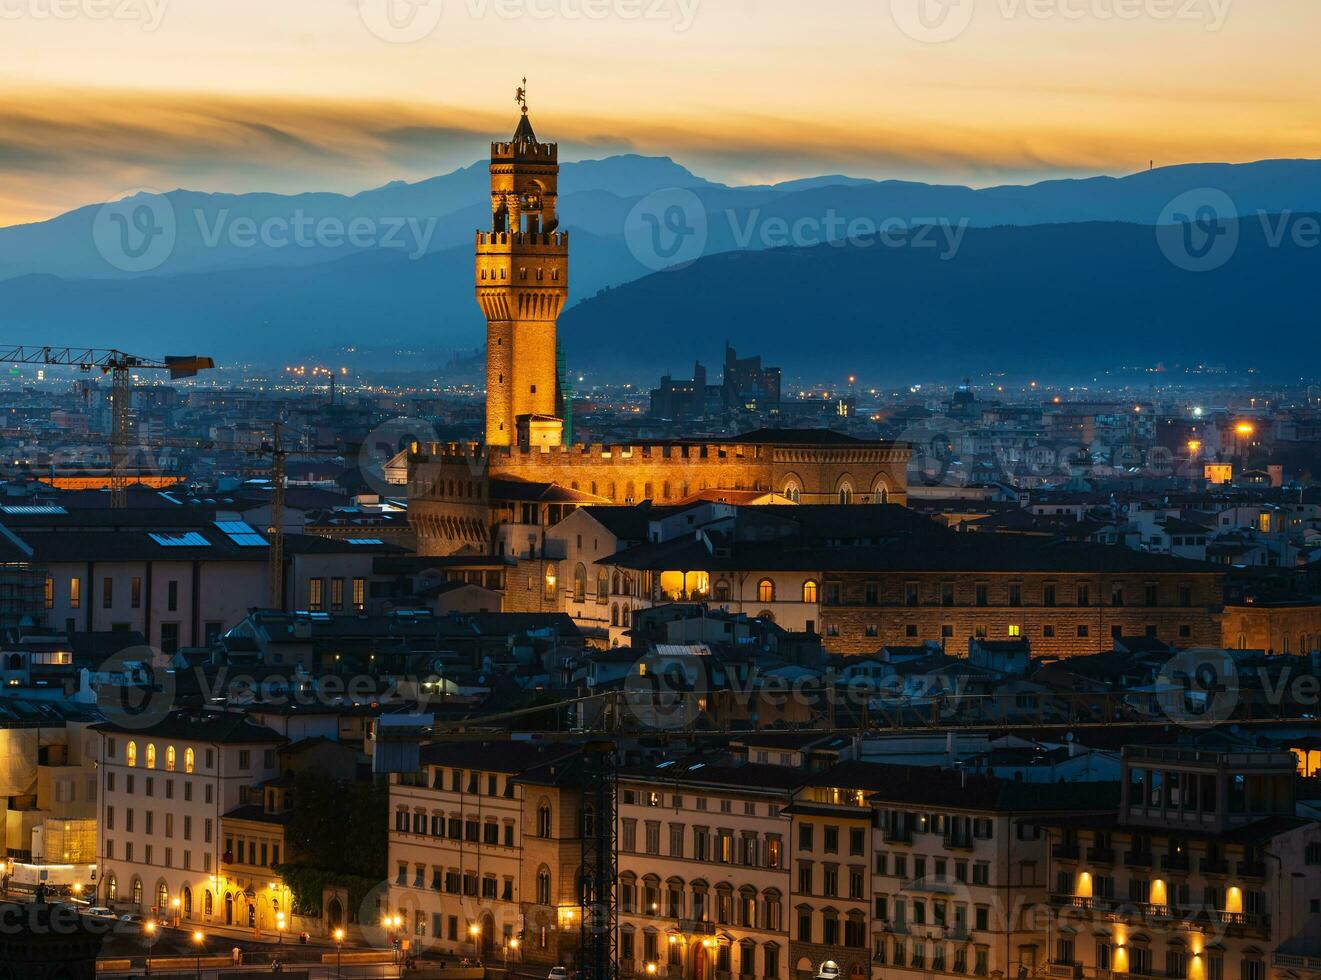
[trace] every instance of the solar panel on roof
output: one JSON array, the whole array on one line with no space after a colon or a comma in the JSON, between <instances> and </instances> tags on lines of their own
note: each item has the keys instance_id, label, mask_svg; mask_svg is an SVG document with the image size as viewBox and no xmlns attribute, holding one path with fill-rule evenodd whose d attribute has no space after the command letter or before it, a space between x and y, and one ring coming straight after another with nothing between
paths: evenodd
<instances>
[{"instance_id":1,"label":"solar panel on roof","mask_svg":"<svg viewBox=\"0 0 1321 980\"><path fill-rule=\"evenodd\" d=\"M210 547L210 542L199 532L191 531L177 534L149 533L149 535L155 542L164 547Z\"/></svg>"},{"instance_id":2,"label":"solar panel on roof","mask_svg":"<svg viewBox=\"0 0 1321 980\"><path fill-rule=\"evenodd\" d=\"M243 521L215 521L215 526L229 537L231 541L237 545L245 547L259 547L266 546L268 542L249 525Z\"/></svg>"}]
</instances>

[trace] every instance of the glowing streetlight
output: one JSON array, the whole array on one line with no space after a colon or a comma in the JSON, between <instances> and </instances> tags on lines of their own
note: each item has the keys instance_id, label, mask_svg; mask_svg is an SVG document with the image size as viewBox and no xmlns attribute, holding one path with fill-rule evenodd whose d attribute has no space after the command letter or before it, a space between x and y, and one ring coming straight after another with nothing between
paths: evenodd
<instances>
[{"instance_id":1,"label":"glowing streetlight","mask_svg":"<svg viewBox=\"0 0 1321 980\"><path fill-rule=\"evenodd\" d=\"M1251 437L1255 432L1255 427L1252 423L1244 421L1237 424L1235 428L1235 433L1241 437Z\"/></svg>"},{"instance_id":2,"label":"glowing streetlight","mask_svg":"<svg viewBox=\"0 0 1321 980\"><path fill-rule=\"evenodd\" d=\"M284 912L278 912L276 917L277 931L278 936L277 945L282 945L283 934L286 928L286 920Z\"/></svg>"},{"instance_id":3,"label":"glowing streetlight","mask_svg":"<svg viewBox=\"0 0 1321 980\"><path fill-rule=\"evenodd\" d=\"M333 935L337 948L336 971L336 978L341 976L342 947L345 936L345 932L343 928L335 928Z\"/></svg>"},{"instance_id":4,"label":"glowing streetlight","mask_svg":"<svg viewBox=\"0 0 1321 980\"><path fill-rule=\"evenodd\" d=\"M147 938L146 975L150 977L151 971L151 962L152 950L154 945L157 926L154 921L147 921L144 925L144 932Z\"/></svg>"},{"instance_id":5,"label":"glowing streetlight","mask_svg":"<svg viewBox=\"0 0 1321 980\"><path fill-rule=\"evenodd\" d=\"M196 950L196 972L197 980L201 980L201 960L205 938L204 934L199 930L195 930L192 935L192 941Z\"/></svg>"}]
</instances>

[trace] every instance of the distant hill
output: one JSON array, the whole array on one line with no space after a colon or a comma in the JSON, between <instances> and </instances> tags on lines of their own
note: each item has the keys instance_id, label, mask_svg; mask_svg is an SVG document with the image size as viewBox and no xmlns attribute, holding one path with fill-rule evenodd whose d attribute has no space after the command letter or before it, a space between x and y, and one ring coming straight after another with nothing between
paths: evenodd
<instances>
[{"instance_id":1,"label":"distant hill","mask_svg":"<svg viewBox=\"0 0 1321 980\"><path fill-rule=\"evenodd\" d=\"M565 330L582 329L581 357L594 363L602 339L615 362L653 367L645 332L634 350L619 344L618 330L635 322L665 323L666 348L678 368L707 351L687 346L686 336L707 341L759 321L750 311L766 308L769 323L794 323L784 334L745 334L748 349L794 350L794 332L883 317L886 333L903 338L929 300L983 322L951 288L1060 317L1059 289L1072 282L1086 319L1114 307L1131 288L1158 298L1145 322L1173 309L1161 289L1201 290L1247 284L1231 267L1213 276L1164 280L1159 268L1140 267L1132 285L1123 276L1138 258L1113 245L1126 234L1141 256L1154 251L1152 230L1096 222L1152 225L1180 193L1209 187L1223 193L1237 214L1321 212L1321 161L1293 160L1169 167L1120 178L1103 177L981 189L827 176L768 186L730 187L705 180L668 158L627 155L563 165L558 210L572 236L570 304L613 290L565 316ZM102 208L90 205L45 222L0 229L0 297L11 339L48 338L54 343L107 343L148 353L192 349L225 359L282 356L372 338L442 348L477 346L484 339L472 287L472 232L489 224L487 166L481 163L417 183L395 182L354 195L211 194L179 190L167 195L178 237L164 262L140 273L113 266L98 249L94 228ZM642 261L625 229L640 200L677 187L704 208L707 233L702 260L689 270L647 279L659 263ZM931 264L930 253L827 247L819 252L778 249L765 261L758 251L783 243L771 230L808 225L827 237L841 237L858 219L871 224L937 222L968 228L968 245L956 263ZM296 220L341 232L297 244L248 232ZM1052 271L1048 282L1023 276L1016 254L998 254L995 247L1017 250L1048 241L1038 262ZM1274 302L1275 267L1261 266L1259 302ZM1215 324L1239 308L1232 303L1204 309ZM348 233L355 222L366 222L370 233L358 241ZM986 283L976 277L979 261L996 272ZM1251 244L1245 241L1241 267L1251 264ZM1097 305L1098 282L1112 283ZM820 353L820 332L806 356ZM857 340L869 352L875 338ZM1199 360L1215 352L1198 347Z\"/></svg>"},{"instance_id":2,"label":"distant hill","mask_svg":"<svg viewBox=\"0 0 1321 980\"><path fill-rule=\"evenodd\" d=\"M1314 364L1321 351L1315 304L1315 283L1321 271L1321 247L1300 247L1289 233L1277 247L1272 241L1274 225L1253 217L1222 226L1240 239L1231 259L1214 271L1190 272L1170 262L1153 228L1121 222L968 229L954 257L942 258L942 248L825 245L708 256L683 269L661 272L603 293L568 311L559 328L570 361L633 376L658 374L667 366L683 372L694 357L714 357L724 339L797 372L819 368L834 376L845 370L893 382L923 380L981 370L1061 374L1130 364L1219 363L1287 370ZM1298 215L1292 227L1306 229L1315 216Z\"/></svg>"}]
</instances>

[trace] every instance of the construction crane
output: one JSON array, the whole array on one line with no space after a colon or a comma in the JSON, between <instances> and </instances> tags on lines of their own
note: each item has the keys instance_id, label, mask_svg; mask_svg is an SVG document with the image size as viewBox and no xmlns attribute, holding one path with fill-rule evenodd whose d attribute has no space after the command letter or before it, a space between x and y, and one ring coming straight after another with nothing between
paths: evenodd
<instances>
[{"instance_id":1,"label":"construction crane","mask_svg":"<svg viewBox=\"0 0 1321 980\"><path fill-rule=\"evenodd\" d=\"M275 421L271 441L257 448L245 450L250 453L271 456L270 478L272 486L270 514L267 530L269 567L268 571L269 589L269 607L274 610L283 610L285 601L283 575L284 536L283 527L286 491L286 461L291 451L284 447L281 435L282 422ZM343 456L343 452L327 449L293 449L295 455Z\"/></svg>"},{"instance_id":2,"label":"construction crane","mask_svg":"<svg viewBox=\"0 0 1321 980\"><path fill-rule=\"evenodd\" d=\"M131 405L131 372L141 370L161 370L169 372L171 380L191 378L203 370L214 369L213 358L194 355L153 358L134 355L113 349L41 346L0 346L0 363L8 363L75 367L84 373L98 370L112 377L111 401L112 417L110 448L111 452L110 481L111 507L121 509L127 506L128 471L127 466L130 445L129 416Z\"/></svg>"}]
</instances>

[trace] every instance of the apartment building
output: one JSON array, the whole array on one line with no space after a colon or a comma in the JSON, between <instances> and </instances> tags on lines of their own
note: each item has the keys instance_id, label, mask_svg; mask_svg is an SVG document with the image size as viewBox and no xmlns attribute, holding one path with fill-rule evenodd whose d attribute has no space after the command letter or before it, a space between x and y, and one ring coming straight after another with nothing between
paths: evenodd
<instances>
[{"instance_id":1,"label":"apartment building","mask_svg":"<svg viewBox=\"0 0 1321 980\"><path fill-rule=\"evenodd\" d=\"M175 711L154 724L137 729L109 722L97 725L99 769L98 859L102 872L96 898L115 909L176 915L181 921L258 928L256 903L252 901L250 869L234 868L233 842L225 844L220 833L222 817L246 803L259 786L278 774L277 749L284 740L277 732L253 723L240 713Z\"/></svg>"},{"instance_id":2,"label":"apartment building","mask_svg":"<svg viewBox=\"0 0 1321 980\"><path fill-rule=\"evenodd\" d=\"M787 932L790 888L790 803L806 775L801 769L784 766L673 760L620 771L618 782L618 952L621 975L709 980L712 976L758 977L773 980L789 977Z\"/></svg>"},{"instance_id":3,"label":"apartment building","mask_svg":"<svg viewBox=\"0 0 1321 980\"><path fill-rule=\"evenodd\" d=\"M447 742L422 747L420 771L392 776L390 792L389 866L392 874L388 903L404 920L410 948L497 961L549 964L570 963L577 947L580 923L578 884L584 820L577 750L540 744Z\"/></svg>"},{"instance_id":4,"label":"apartment building","mask_svg":"<svg viewBox=\"0 0 1321 980\"><path fill-rule=\"evenodd\" d=\"M1050 845L1051 916L1049 942L1049 973L1060 978L1160 977L1174 980L1291 980L1314 973L1321 953L1321 823L1296 816L1294 796L1296 758L1291 752L1217 751L1171 747L1129 747L1123 753L1123 795L1117 812L1061 817L1046 824Z\"/></svg>"},{"instance_id":5,"label":"apartment building","mask_svg":"<svg viewBox=\"0 0 1321 980\"><path fill-rule=\"evenodd\" d=\"M1049 895L1047 838L1037 821L1043 814L1097 812L1113 808L1119 792L1116 783L1040 783L1011 780L929 767L884 765L876 776L878 789L869 798L876 815L872 854L872 975L904 980L934 977L1014 977L1035 974L1044 961L1044 917Z\"/></svg>"}]
</instances>

